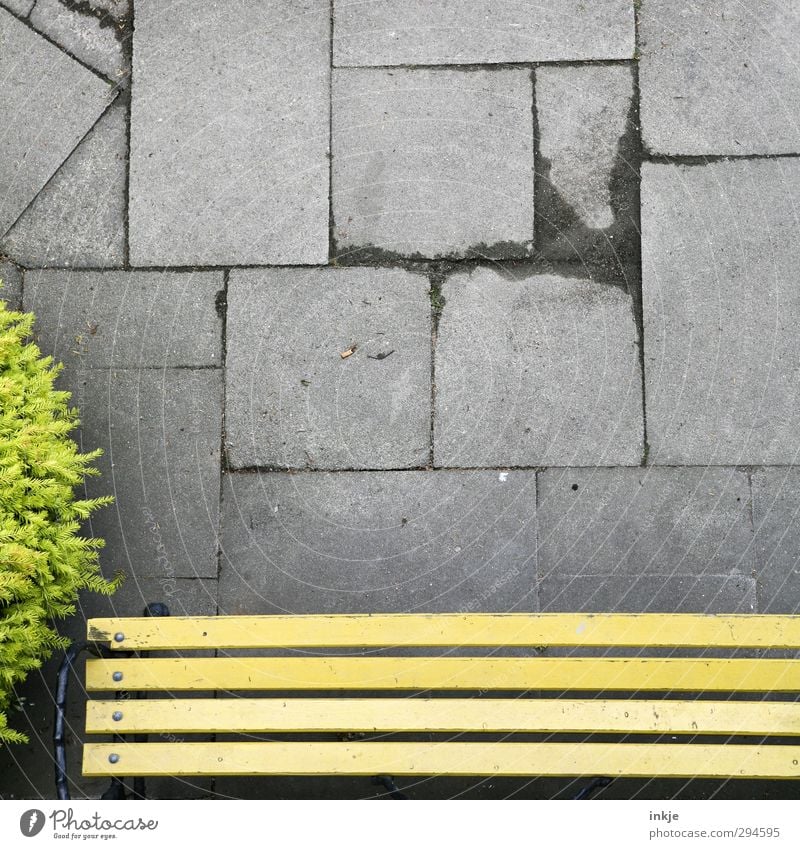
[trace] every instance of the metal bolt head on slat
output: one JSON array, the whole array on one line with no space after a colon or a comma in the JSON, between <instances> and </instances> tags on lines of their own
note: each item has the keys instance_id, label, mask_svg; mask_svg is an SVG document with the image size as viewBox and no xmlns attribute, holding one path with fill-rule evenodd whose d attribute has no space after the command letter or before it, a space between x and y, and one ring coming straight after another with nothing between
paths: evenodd
<instances>
[{"instance_id":1,"label":"metal bolt head on slat","mask_svg":"<svg viewBox=\"0 0 800 849\"><path fill-rule=\"evenodd\" d=\"M123 642L125 638L125 634L121 632L117 632L114 636L114 640L119 643Z\"/></svg>"},{"instance_id":2,"label":"metal bolt head on slat","mask_svg":"<svg viewBox=\"0 0 800 849\"><path fill-rule=\"evenodd\" d=\"M116 764L119 760L119 755L115 753L111 753L108 757L108 761L112 764Z\"/></svg>"},{"instance_id":3,"label":"metal bolt head on slat","mask_svg":"<svg viewBox=\"0 0 800 849\"><path fill-rule=\"evenodd\" d=\"M123 717L123 713L122 712L117 710L112 713L112 719L116 722L117 722L121 721Z\"/></svg>"},{"instance_id":4,"label":"metal bolt head on slat","mask_svg":"<svg viewBox=\"0 0 800 849\"><path fill-rule=\"evenodd\" d=\"M123 677L123 673L120 671L117 671L113 672L112 677L113 681L117 682L122 681Z\"/></svg>"}]
</instances>

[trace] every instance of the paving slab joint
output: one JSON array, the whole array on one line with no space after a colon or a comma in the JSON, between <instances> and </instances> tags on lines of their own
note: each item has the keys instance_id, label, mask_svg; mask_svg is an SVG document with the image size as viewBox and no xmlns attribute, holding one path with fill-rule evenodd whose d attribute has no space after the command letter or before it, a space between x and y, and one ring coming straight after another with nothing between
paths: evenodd
<instances>
[{"instance_id":1,"label":"paving slab joint","mask_svg":"<svg viewBox=\"0 0 800 849\"><path fill-rule=\"evenodd\" d=\"M215 310L221 321L220 348L220 365L223 375L226 375L227 345L227 316L228 312L229 270L224 270L223 275L223 288L216 293L215 300ZM226 386L226 380L223 380L222 391L222 409L220 459L221 467L221 480L223 474L229 471L225 422Z\"/></svg>"},{"instance_id":2,"label":"paving slab joint","mask_svg":"<svg viewBox=\"0 0 800 849\"><path fill-rule=\"evenodd\" d=\"M665 154L655 153L643 146L642 160L649 163L700 167L719 162L732 162L766 160L796 159L800 157L800 147L797 152L781 153L747 154L709 154L699 155Z\"/></svg>"},{"instance_id":3,"label":"paving slab joint","mask_svg":"<svg viewBox=\"0 0 800 849\"><path fill-rule=\"evenodd\" d=\"M636 191L635 196L636 206L633 212L634 228L636 232L636 260L633 266L636 278L633 285L629 290L632 297L632 304L636 326L641 384L643 438L642 467L646 467L649 461L650 447L649 443L646 399L644 322L642 289L641 212L641 167L643 159L643 145L640 115L641 111L641 95L639 66L637 61L633 66L633 91L632 108L627 131L635 136L634 145L636 149L635 164ZM638 53L638 6L636 16L636 49Z\"/></svg>"},{"instance_id":4,"label":"paving slab joint","mask_svg":"<svg viewBox=\"0 0 800 849\"><path fill-rule=\"evenodd\" d=\"M641 57L640 40L640 19L642 7L642 0L633 0L634 16L634 31L635 35L634 60L637 64Z\"/></svg>"},{"instance_id":5,"label":"paving slab joint","mask_svg":"<svg viewBox=\"0 0 800 849\"><path fill-rule=\"evenodd\" d=\"M333 91L334 67L333 63L335 14L334 5L334 0L330 0L329 5L330 24L329 35L329 86L328 141L328 256L330 265L336 265L337 250L336 246L333 201L333 122L334 107L333 102L334 98Z\"/></svg>"},{"instance_id":6,"label":"paving slab joint","mask_svg":"<svg viewBox=\"0 0 800 849\"><path fill-rule=\"evenodd\" d=\"M124 201L123 210L123 241L122 252L123 268L130 271L130 226L129 221L130 199L130 174L131 130L131 88L130 83L120 94L120 102L125 111L125 170L123 192Z\"/></svg>"},{"instance_id":7,"label":"paving slab joint","mask_svg":"<svg viewBox=\"0 0 800 849\"><path fill-rule=\"evenodd\" d=\"M227 340L227 317L229 282L230 270L223 271L223 288L217 292L215 299L215 308L221 320L221 343L220 364L223 375L221 393L220 460L219 491L219 509L216 528L217 542L216 561L217 569L216 580L219 581L222 570L224 552L222 546L222 508L223 502L225 477L229 470L228 466L225 411L227 382L226 378ZM218 616L221 612L219 602L219 592L216 594L216 612Z\"/></svg>"},{"instance_id":8,"label":"paving slab joint","mask_svg":"<svg viewBox=\"0 0 800 849\"><path fill-rule=\"evenodd\" d=\"M534 70L540 67L580 67L588 65L597 66L613 66L629 64L636 59L629 58L539 60L541 61L529 60L496 62L406 63L367 65L341 65L331 64L334 70L366 69L372 71L444 71L473 72L502 71L526 69Z\"/></svg>"},{"instance_id":9,"label":"paving slab joint","mask_svg":"<svg viewBox=\"0 0 800 849\"><path fill-rule=\"evenodd\" d=\"M534 257L529 244L510 241L501 241L490 244L477 242L466 249L463 256L453 255L427 256L417 252L404 253L387 249L368 243L346 248L340 252L332 234L332 265L342 267L370 265L381 267L400 267L412 271L427 273L427 268L432 264L459 264L481 262L499 263L532 261Z\"/></svg>"},{"instance_id":10,"label":"paving slab joint","mask_svg":"<svg viewBox=\"0 0 800 849\"><path fill-rule=\"evenodd\" d=\"M446 302L443 289L447 275L445 270L441 267L433 267L429 270L430 286L431 318L431 360L430 364L431 374L431 392L430 397L431 413L430 444L429 464L432 469L434 465L434 444L436 401L436 383L435 366L436 344L440 319Z\"/></svg>"},{"instance_id":11,"label":"paving slab joint","mask_svg":"<svg viewBox=\"0 0 800 849\"><path fill-rule=\"evenodd\" d=\"M746 473L748 492L748 512L750 524L753 536L753 545L755 552L757 530L755 517L753 477L756 467L750 466L740 468ZM760 579L757 565L758 561L756 553L756 559L753 565L751 575L755 583L755 613L766 613L770 612L763 603L763 583Z\"/></svg>"},{"instance_id":12,"label":"paving slab joint","mask_svg":"<svg viewBox=\"0 0 800 849\"><path fill-rule=\"evenodd\" d=\"M431 467L427 465L392 467L335 467L283 466L259 464L226 469L227 475L255 475L268 474L301 475L369 474L426 472L443 475L455 472L473 473L478 472L541 472L547 469L542 466L497 464L476 466L460 465L452 465Z\"/></svg>"},{"instance_id":13,"label":"paving slab joint","mask_svg":"<svg viewBox=\"0 0 800 849\"><path fill-rule=\"evenodd\" d=\"M407 256L370 245L347 250L346 254L336 257L328 264L332 267L363 268L400 268L413 273L429 276L438 274L442 280L452 274L480 268L490 268L511 279L539 274L552 274L568 278L584 280L588 277L596 282L608 282L593 275L592 270L583 262L566 260L554 261L538 255L521 259L497 259L486 256L457 257L433 259L416 254ZM625 280L619 280L616 285L627 289ZM179 270L202 270L198 268L183 268ZM273 268L284 266L267 266Z\"/></svg>"}]
</instances>

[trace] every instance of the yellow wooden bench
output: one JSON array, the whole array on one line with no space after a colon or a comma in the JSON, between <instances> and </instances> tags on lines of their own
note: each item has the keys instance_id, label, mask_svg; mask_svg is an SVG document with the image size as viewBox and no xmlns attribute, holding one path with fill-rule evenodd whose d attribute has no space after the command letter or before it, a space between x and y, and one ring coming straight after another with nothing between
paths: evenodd
<instances>
[{"instance_id":1,"label":"yellow wooden bench","mask_svg":"<svg viewBox=\"0 0 800 849\"><path fill-rule=\"evenodd\" d=\"M88 622L88 638L105 656L87 660L85 690L105 696L86 702L87 734L116 735L113 741L84 744L83 775L120 777L246 775L531 776L682 777L785 779L800 777L800 747L790 739L800 735L800 704L777 694L800 694L800 659L785 651L800 649L800 616L651 614L402 614L394 615L296 615L94 619ZM193 734L289 736L281 741L167 742ZM319 741L320 733L364 732L377 737L403 732L403 742L382 739ZM586 740L586 735L622 735L620 742ZM180 651L181 657L147 657L141 652ZM590 649L583 656L552 649ZM632 735L650 735L645 742L629 742ZM157 698L130 697L157 691ZM142 735L158 735L153 742L142 742ZM213 691L217 698L192 696Z\"/></svg>"}]
</instances>

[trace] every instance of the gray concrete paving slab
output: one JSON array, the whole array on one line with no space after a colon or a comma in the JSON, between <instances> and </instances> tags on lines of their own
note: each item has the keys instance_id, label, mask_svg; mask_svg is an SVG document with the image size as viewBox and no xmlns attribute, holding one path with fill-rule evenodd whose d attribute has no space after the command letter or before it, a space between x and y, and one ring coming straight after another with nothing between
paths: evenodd
<instances>
[{"instance_id":1,"label":"gray concrete paving slab","mask_svg":"<svg viewBox=\"0 0 800 849\"><path fill-rule=\"evenodd\" d=\"M346 269L234 270L229 277L226 374L226 452L231 467L261 466L299 468L401 468L428 464L430 448L430 392L431 314L428 278L399 269L354 268Z\"/></svg>"},{"instance_id":2,"label":"gray concrete paving slab","mask_svg":"<svg viewBox=\"0 0 800 849\"><path fill-rule=\"evenodd\" d=\"M127 156L126 105L118 100L103 115L4 237L0 238L0 251L7 254L26 267L81 266L97 267L122 266L125 258L125 228Z\"/></svg>"},{"instance_id":3,"label":"gray concrete paving slab","mask_svg":"<svg viewBox=\"0 0 800 849\"><path fill-rule=\"evenodd\" d=\"M221 365L221 320L216 304L224 288L222 272L156 272L35 270L26 273L24 308L37 314L34 338L45 353L68 366L78 369L99 368L200 367Z\"/></svg>"},{"instance_id":4,"label":"gray concrete paving slab","mask_svg":"<svg viewBox=\"0 0 800 849\"><path fill-rule=\"evenodd\" d=\"M564 574L575 575L638 576L655 574L668 578L681 576L732 575L752 577L753 563L752 547L753 539L752 508L748 475L744 470L711 468L630 468L598 469L549 469L539 474L539 570L543 576Z\"/></svg>"},{"instance_id":5,"label":"gray concrete paving slab","mask_svg":"<svg viewBox=\"0 0 800 849\"><path fill-rule=\"evenodd\" d=\"M800 237L796 199L800 193L800 158L768 160L721 161L697 166L650 164L643 165L642 210L644 343L647 417L651 463L675 465L793 464L800 458L800 389L796 325L800 319L800 291L794 282L800 257Z\"/></svg>"},{"instance_id":6,"label":"gray concrete paving slab","mask_svg":"<svg viewBox=\"0 0 800 849\"><path fill-rule=\"evenodd\" d=\"M536 610L536 508L535 473L485 471L477 472L435 472L254 474L226 475L223 497L220 610L229 613L309 612L470 611Z\"/></svg>"},{"instance_id":7,"label":"gray concrete paving slab","mask_svg":"<svg viewBox=\"0 0 800 849\"><path fill-rule=\"evenodd\" d=\"M633 58L635 45L634 3L629 0L598 0L588 3L571 0L550 0L533 4L524 0L370 0L366 2L342 2L334 4L334 63L343 66L426 64L444 64L565 61Z\"/></svg>"},{"instance_id":8,"label":"gray concrete paving slab","mask_svg":"<svg viewBox=\"0 0 800 849\"><path fill-rule=\"evenodd\" d=\"M439 323L435 357L434 465L438 466L639 465L643 449L641 386L634 319L630 297L619 288L549 275L516 278L489 268L450 276L442 290L444 305Z\"/></svg>"},{"instance_id":9,"label":"gray concrete paving slab","mask_svg":"<svg viewBox=\"0 0 800 849\"><path fill-rule=\"evenodd\" d=\"M755 558L758 580L760 612L794 614L800 612L800 468L763 468L754 470L752 477L754 520L756 532Z\"/></svg>"},{"instance_id":10,"label":"gray concrete paving slab","mask_svg":"<svg viewBox=\"0 0 800 849\"><path fill-rule=\"evenodd\" d=\"M113 95L113 88L4 9L0 8L0 113L4 116L0 139L0 236L8 230L106 109Z\"/></svg>"},{"instance_id":11,"label":"gray concrete paving slab","mask_svg":"<svg viewBox=\"0 0 800 849\"><path fill-rule=\"evenodd\" d=\"M555 575L540 579L540 607L545 612L572 612L577 611L594 612L731 613L756 613L756 581L752 578L739 575L669 576L658 575L568 576Z\"/></svg>"},{"instance_id":12,"label":"gray concrete paving slab","mask_svg":"<svg viewBox=\"0 0 800 849\"><path fill-rule=\"evenodd\" d=\"M330 8L328 0L270 0L266 4L240 0L215 5L141 0L136 4L131 129L130 251L133 265L322 264L328 260L329 197L329 46Z\"/></svg>"},{"instance_id":13,"label":"gray concrete paving slab","mask_svg":"<svg viewBox=\"0 0 800 849\"><path fill-rule=\"evenodd\" d=\"M453 256L526 257L532 253L534 208L533 177L532 80L528 69L494 70L392 70L344 69L333 72L333 125L332 200L336 253L342 260L385 253L427 257Z\"/></svg>"},{"instance_id":14,"label":"gray concrete paving slab","mask_svg":"<svg viewBox=\"0 0 800 849\"><path fill-rule=\"evenodd\" d=\"M60 386L73 392L71 402L81 411L81 427L75 438L84 451L100 448L105 452L95 463L101 475L87 480L87 496L114 495L115 504L96 513L91 522L92 533L107 540L100 557L106 572L122 570L134 581L139 577L158 577L166 587L182 577L217 577L217 535L220 477L220 456L222 412L222 375L218 369L151 369L68 371L60 380Z\"/></svg>"},{"instance_id":15,"label":"gray concrete paving slab","mask_svg":"<svg viewBox=\"0 0 800 849\"><path fill-rule=\"evenodd\" d=\"M772 0L743 3L732 0L708 0L692 3L677 3L672 0L642 0L639 18L641 113L644 144L655 153L693 155L728 155L798 153L800 149L800 68L796 46L800 37L800 15L795 4Z\"/></svg>"}]
</instances>

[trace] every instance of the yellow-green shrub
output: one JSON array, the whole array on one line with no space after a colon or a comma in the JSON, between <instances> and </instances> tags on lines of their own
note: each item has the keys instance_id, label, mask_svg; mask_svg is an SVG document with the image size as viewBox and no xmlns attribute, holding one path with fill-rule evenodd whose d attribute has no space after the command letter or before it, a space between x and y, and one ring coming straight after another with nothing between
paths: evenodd
<instances>
[{"instance_id":1,"label":"yellow-green shrub","mask_svg":"<svg viewBox=\"0 0 800 849\"><path fill-rule=\"evenodd\" d=\"M110 502L110 498L83 499L74 497L85 476L98 473L90 465L100 452L81 454L69 434L78 425L77 412L66 405L71 394L54 389L54 380L62 367L54 365L29 339L34 315L11 311L0 299L0 743L24 740L24 736L8 727L6 712L16 686L54 650L68 643L53 629L52 620L73 612L79 589L89 588L108 595L117 585L102 578L98 567L98 552L103 540L81 536L81 524L97 507Z\"/></svg>"}]
</instances>

